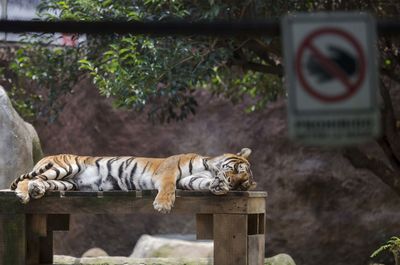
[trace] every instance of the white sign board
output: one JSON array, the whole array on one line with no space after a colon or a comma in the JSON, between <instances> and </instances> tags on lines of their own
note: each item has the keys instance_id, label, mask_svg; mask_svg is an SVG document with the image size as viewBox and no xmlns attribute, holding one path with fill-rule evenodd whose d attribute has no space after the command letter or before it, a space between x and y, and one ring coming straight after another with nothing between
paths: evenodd
<instances>
[{"instance_id":1,"label":"white sign board","mask_svg":"<svg viewBox=\"0 0 400 265\"><path fill-rule=\"evenodd\" d=\"M288 90L288 111L289 133L290 138L306 144L323 145L354 144L364 142L378 136L380 132L380 119L378 99L378 86L376 40L376 26L373 18L367 14L353 13L318 13L316 14L299 14L287 16L282 20L283 38L286 78L286 82Z\"/></svg>"}]
</instances>

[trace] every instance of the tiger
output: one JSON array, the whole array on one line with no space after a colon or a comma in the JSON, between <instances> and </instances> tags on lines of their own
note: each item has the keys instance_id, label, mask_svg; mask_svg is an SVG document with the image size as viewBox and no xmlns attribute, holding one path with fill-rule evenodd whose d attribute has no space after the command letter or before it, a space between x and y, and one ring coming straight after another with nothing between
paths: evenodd
<instances>
[{"instance_id":1,"label":"tiger","mask_svg":"<svg viewBox=\"0 0 400 265\"><path fill-rule=\"evenodd\" d=\"M175 200L175 193L176 189L208 191L216 195L222 195L231 190L249 190L257 187L253 177L248 159L252 149L244 148L236 154L227 153L214 157L204 156L193 153L175 155L164 158L152 158L128 156L108 157L80 156L68 154L63 154L45 157L36 164L31 172L22 175L14 180L10 186L22 203L26 204L32 199L39 199L48 191L60 191L78 190L82 191L143 190L155 189L158 191L153 204L153 208L162 213L167 213L171 211Z\"/></svg>"}]
</instances>

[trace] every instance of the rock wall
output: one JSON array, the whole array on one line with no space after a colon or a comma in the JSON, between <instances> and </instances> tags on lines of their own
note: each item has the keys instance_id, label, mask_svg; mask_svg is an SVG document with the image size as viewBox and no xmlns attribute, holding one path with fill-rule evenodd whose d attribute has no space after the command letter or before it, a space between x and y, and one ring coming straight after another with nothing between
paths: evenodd
<instances>
[{"instance_id":1,"label":"rock wall","mask_svg":"<svg viewBox=\"0 0 400 265\"><path fill-rule=\"evenodd\" d=\"M9 188L10 184L15 177L28 172L32 169L34 162L37 162L42 156L39 139L35 130L31 124L25 122L14 109L4 89L0 85L0 189Z\"/></svg>"},{"instance_id":2,"label":"rock wall","mask_svg":"<svg viewBox=\"0 0 400 265\"><path fill-rule=\"evenodd\" d=\"M368 264L369 254L388 238L399 231L400 198L369 171L357 171L341 155L339 150L301 147L289 141L287 135L285 101L279 100L258 113L244 114L242 106L233 106L225 100L211 97L205 92L199 94L200 101L197 115L185 121L161 125L148 122L145 116L132 112L112 109L110 101L99 96L97 92L86 80L75 89L75 95L65 98L67 104L58 121L53 124L37 123L36 127L47 154L70 153L93 155L115 155L164 156L185 152L195 152L212 155L228 152L235 152L246 146L254 150L250 160L259 189L269 191L268 201L266 253L268 257L281 252L290 254L298 264L321 265ZM141 234L184 233L194 233L195 226L193 216L155 215L105 216L72 216L71 232L57 235L55 239L56 253L78 256L91 247L101 247L111 255L129 255Z\"/></svg>"}]
</instances>

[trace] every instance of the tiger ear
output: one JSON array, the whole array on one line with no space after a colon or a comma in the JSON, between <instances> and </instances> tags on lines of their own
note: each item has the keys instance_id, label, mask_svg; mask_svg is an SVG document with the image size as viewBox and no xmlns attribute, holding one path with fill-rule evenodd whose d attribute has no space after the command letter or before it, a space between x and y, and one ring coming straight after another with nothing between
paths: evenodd
<instances>
[{"instance_id":1,"label":"tiger ear","mask_svg":"<svg viewBox=\"0 0 400 265\"><path fill-rule=\"evenodd\" d=\"M240 152L236 154L239 156L243 156L241 157L248 158L250 156L251 152L252 152L250 148L242 148Z\"/></svg>"}]
</instances>

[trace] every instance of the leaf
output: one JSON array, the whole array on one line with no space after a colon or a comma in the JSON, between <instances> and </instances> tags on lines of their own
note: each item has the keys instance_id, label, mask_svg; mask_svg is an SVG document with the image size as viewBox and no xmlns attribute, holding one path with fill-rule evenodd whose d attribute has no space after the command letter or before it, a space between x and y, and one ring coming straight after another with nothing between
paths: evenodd
<instances>
[{"instance_id":1,"label":"leaf","mask_svg":"<svg viewBox=\"0 0 400 265\"><path fill-rule=\"evenodd\" d=\"M390 245L384 245L382 246L373 252L370 256L371 258L375 257L381 253L381 252L390 248Z\"/></svg>"}]
</instances>

